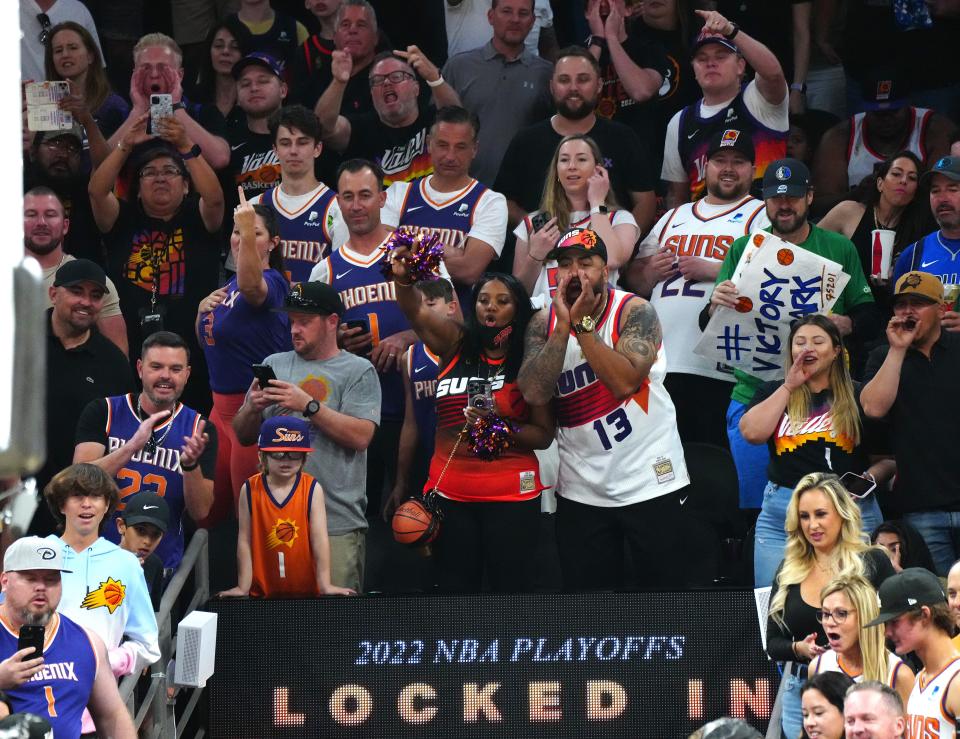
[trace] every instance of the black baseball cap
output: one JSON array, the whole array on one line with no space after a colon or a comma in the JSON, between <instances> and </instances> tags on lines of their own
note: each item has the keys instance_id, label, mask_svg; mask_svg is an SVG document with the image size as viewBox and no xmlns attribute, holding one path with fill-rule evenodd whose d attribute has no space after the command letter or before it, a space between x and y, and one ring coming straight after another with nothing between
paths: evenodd
<instances>
[{"instance_id":1,"label":"black baseball cap","mask_svg":"<svg viewBox=\"0 0 960 739\"><path fill-rule=\"evenodd\" d=\"M170 516L169 507L164 498L152 492L145 491L135 494L126 504L124 510L120 512L120 518L129 526L144 523L152 524L165 533L168 529Z\"/></svg>"},{"instance_id":2,"label":"black baseball cap","mask_svg":"<svg viewBox=\"0 0 960 739\"><path fill-rule=\"evenodd\" d=\"M751 162L755 162L755 151L751 134L737 129L724 129L719 131L710 139L707 151L708 159L716 153L727 149L739 152Z\"/></svg>"},{"instance_id":3,"label":"black baseball cap","mask_svg":"<svg viewBox=\"0 0 960 739\"><path fill-rule=\"evenodd\" d=\"M762 183L762 197L766 199L780 196L799 197L805 196L811 187L811 177L809 169L802 161L791 158L785 158L773 162L768 165L765 171Z\"/></svg>"},{"instance_id":4,"label":"black baseball cap","mask_svg":"<svg viewBox=\"0 0 960 739\"><path fill-rule=\"evenodd\" d=\"M90 260L81 258L65 262L56 272L53 287L68 287L80 284L84 282L91 282L102 288L105 293L109 293L105 272L100 266Z\"/></svg>"},{"instance_id":5,"label":"black baseball cap","mask_svg":"<svg viewBox=\"0 0 960 739\"><path fill-rule=\"evenodd\" d=\"M939 603L946 603L947 599L940 582L936 575L924 568L915 567L905 569L883 581L879 588L880 611L877 617L864 626L868 627L883 624L904 614L916 610L923 605L933 605Z\"/></svg>"},{"instance_id":6,"label":"black baseball cap","mask_svg":"<svg viewBox=\"0 0 960 739\"><path fill-rule=\"evenodd\" d=\"M740 51L737 45L731 40L722 34L710 31L704 27L698 34L693 45L693 52L710 43L716 43L739 55Z\"/></svg>"},{"instance_id":7,"label":"black baseball cap","mask_svg":"<svg viewBox=\"0 0 960 739\"><path fill-rule=\"evenodd\" d=\"M921 181L929 179L933 175L937 174L942 175L954 181L960 181L960 157L952 156L945 156L936 161L933 167L922 175Z\"/></svg>"},{"instance_id":8,"label":"black baseball cap","mask_svg":"<svg viewBox=\"0 0 960 739\"><path fill-rule=\"evenodd\" d=\"M261 66L279 78L283 80L284 68L284 63L271 55L263 52L254 52L245 56L234 65L231 70L231 74L234 79L238 79L246 68L252 65Z\"/></svg>"},{"instance_id":9,"label":"black baseball cap","mask_svg":"<svg viewBox=\"0 0 960 739\"><path fill-rule=\"evenodd\" d=\"M908 81L901 71L891 68L875 68L861 83L861 94L863 101L863 109L867 111L875 111L894 110L904 107L908 104Z\"/></svg>"},{"instance_id":10,"label":"black baseball cap","mask_svg":"<svg viewBox=\"0 0 960 739\"><path fill-rule=\"evenodd\" d=\"M276 312L299 313L325 315L335 314L341 317L345 309L343 303L337 291L329 284L317 281L297 283L285 296L283 306L272 309Z\"/></svg>"},{"instance_id":11,"label":"black baseball cap","mask_svg":"<svg viewBox=\"0 0 960 739\"><path fill-rule=\"evenodd\" d=\"M563 253L571 250L586 254L600 256L605 264L607 260L607 252L604 242L594 230L588 229L575 228L570 230L560 238L555 247L546 255L546 259L557 259Z\"/></svg>"}]
</instances>

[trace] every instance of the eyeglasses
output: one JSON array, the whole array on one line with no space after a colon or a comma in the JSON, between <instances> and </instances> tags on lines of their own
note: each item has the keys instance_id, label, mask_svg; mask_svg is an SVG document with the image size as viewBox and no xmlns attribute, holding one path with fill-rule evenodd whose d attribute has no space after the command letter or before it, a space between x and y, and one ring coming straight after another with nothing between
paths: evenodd
<instances>
[{"instance_id":1,"label":"eyeglasses","mask_svg":"<svg viewBox=\"0 0 960 739\"><path fill-rule=\"evenodd\" d=\"M287 460L298 461L305 459L305 452L295 452L289 451L287 452L267 452L265 453L268 458L279 461Z\"/></svg>"},{"instance_id":2,"label":"eyeglasses","mask_svg":"<svg viewBox=\"0 0 960 739\"><path fill-rule=\"evenodd\" d=\"M839 608L832 611L826 610L819 610L815 613L817 622L822 623L828 619L830 619L838 625L842 625L853 611L845 609Z\"/></svg>"},{"instance_id":3,"label":"eyeglasses","mask_svg":"<svg viewBox=\"0 0 960 739\"><path fill-rule=\"evenodd\" d=\"M181 171L175 167L171 166L167 166L159 169L149 168L142 169L139 175L141 179L147 179L154 180L161 177L168 179L182 175Z\"/></svg>"},{"instance_id":4,"label":"eyeglasses","mask_svg":"<svg viewBox=\"0 0 960 739\"><path fill-rule=\"evenodd\" d=\"M39 13L36 17L41 26L41 30L38 36L38 39L41 44L46 44L50 36L50 31L52 24L49 16L45 13Z\"/></svg>"},{"instance_id":5,"label":"eyeglasses","mask_svg":"<svg viewBox=\"0 0 960 739\"><path fill-rule=\"evenodd\" d=\"M393 84L398 84L408 79L415 80L415 76L408 72L400 70L396 70L385 75L374 75L369 78L369 84L371 88L383 85L387 81Z\"/></svg>"}]
</instances>

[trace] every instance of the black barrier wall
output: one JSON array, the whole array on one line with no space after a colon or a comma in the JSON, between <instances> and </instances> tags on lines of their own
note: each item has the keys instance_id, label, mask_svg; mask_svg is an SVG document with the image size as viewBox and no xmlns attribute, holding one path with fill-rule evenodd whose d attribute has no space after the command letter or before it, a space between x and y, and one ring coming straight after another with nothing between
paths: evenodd
<instances>
[{"instance_id":1,"label":"black barrier wall","mask_svg":"<svg viewBox=\"0 0 960 739\"><path fill-rule=\"evenodd\" d=\"M646 737L657 739L684 737L708 720L725 714L742 717L764 731L777 688L776 669L762 653L752 591L710 591L690 593L665 593L435 597L367 597L290 601L212 600L207 609L219 613L216 673L208 684L210 731L212 737L512 737Z\"/></svg>"}]
</instances>

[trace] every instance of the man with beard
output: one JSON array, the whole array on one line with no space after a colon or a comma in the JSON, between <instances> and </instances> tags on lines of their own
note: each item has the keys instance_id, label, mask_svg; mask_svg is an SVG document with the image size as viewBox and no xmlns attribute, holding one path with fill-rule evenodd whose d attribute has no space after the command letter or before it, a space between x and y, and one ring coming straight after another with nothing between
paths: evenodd
<instances>
[{"instance_id":1,"label":"man with beard","mask_svg":"<svg viewBox=\"0 0 960 739\"><path fill-rule=\"evenodd\" d=\"M353 59L347 51L333 51L331 63L332 80L316 104L315 111L320 121L325 145L342 154L344 159L363 158L376 162L384 172L384 182L407 181L431 173L432 167L426 148L426 137L434 118L434 109L420 104L418 74L431 89L434 102L439 107L460 105L459 97L450 85L446 83L436 66L414 45L403 51L385 52L377 56L370 68L369 82L374 111L352 116L340 115L344 93L352 75Z\"/></svg>"},{"instance_id":2,"label":"man with beard","mask_svg":"<svg viewBox=\"0 0 960 739\"><path fill-rule=\"evenodd\" d=\"M216 430L198 412L179 402L190 373L190 351L182 337L167 331L158 331L144 341L137 369L143 388L139 395L129 394L92 400L81 413L77 426L73 463L88 462L101 467L116 480L120 490L121 502L111 521L105 524L104 537L115 543L119 543L119 534L114 521L132 495L147 489L163 496L170 506L170 528L156 551L168 573L179 565L184 550L183 513L187 512L194 521L205 519L212 505L216 458Z\"/></svg>"},{"instance_id":3,"label":"man with beard","mask_svg":"<svg viewBox=\"0 0 960 739\"><path fill-rule=\"evenodd\" d=\"M581 47L568 47L559 53L550 82L550 90L557 113L550 118L522 129L513 137L504 156L493 188L507 197L509 226L513 227L538 208L544 187L543 176L560 141L567 135L582 134L590 136L600 148L616 200L622 207L632 210L641 234L646 233L654 221L656 203L654 189L656 176L636 134L626 125L597 116L595 111L602 86L599 64L591 54Z\"/></svg>"},{"instance_id":4,"label":"man with beard","mask_svg":"<svg viewBox=\"0 0 960 739\"><path fill-rule=\"evenodd\" d=\"M557 482L557 541L566 589L611 589L623 587L624 545L629 545L638 576L634 586L675 589L689 579L684 539L676 534L687 529L684 506L689 479L677 429L673 404L663 384L666 367L660 323L651 304L635 295L608 287L607 250L596 231L572 228L546 257L558 259L558 285L550 308L538 311L527 328L525 358L516 382L526 401L533 405L555 404L560 467Z\"/></svg>"},{"instance_id":5,"label":"man with beard","mask_svg":"<svg viewBox=\"0 0 960 739\"><path fill-rule=\"evenodd\" d=\"M34 257L39 263L43 271L44 288L53 287L55 273L63 265L73 261L75 257L65 253L63 245L71 225L71 219L66 217L63 203L55 192L50 188L38 186L25 193L23 205L24 249L25 255ZM105 290L96 323L98 331L115 344L124 354L128 354L127 332L116 289L111 280L105 278Z\"/></svg>"},{"instance_id":6,"label":"man with beard","mask_svg":"<svg viewBox=\"0 0 960 739\"><path fill-rule=\"evenodd\" d=\"M121 699L111 671L102 666L109 664L104 644L98 636L56 612L62 593L61 572L65 572L62 553L40 537L26 537L16 541L5 551L3 572L0 577L4 598L0 611L3 627L0 631L0 689L5 691L11 710L20 713L30 713L46 718L58 739L77 739L81 734L81 716L85 708L89 709L99 736L121 739L133 739L136 734L130 715ZM44 627L43 656L35 657L32 648L18 649L18 635L25 625Z\"/></svg>"},{"instance_id":7,"label":"man with beard","mask_svg":"<svg viewBox=\"0 0 960 739\"><path fill-rule=\"evenodd\" d=\"M296 284L286 297L282 310L289 314L293 351L268 356L263 362L273 368L276 378L263 389L255 379L243 405L232 423L239 441L246 445L255 444L263 418L279 415L302 415L310 421L312 454L308 455L305 470L320 482L325 494L330 553L330 579L333 584L361 592L363 587L366 544L366 495L367 451L380 420L380 390L375 370L369 361L339 348L338 335L345 304L330 285L316 281Z\"/></svg>"},{"instance_id":8,"label":"man with beard","mask_svg":"<svg viewBox=\"0 0 960 739\"><path fill-rule=\"evenodd\" d=\"M850 279L828 316L836 325L845 343L854 342L859 344L878 335L880 328L880 317L854 245L842 235L821 229L808 220L813 194L809 171L804 163L794 159L782 159L770 163L763 178L763 195L771 232L783 240L841 264ZM734 373L735 382L727 415L727 432L740 483L740 508L757 509L761 507L763 491L767 481L768 450L766 444L754 445L744 441L739 429L739 422L762 381L738 369ZM701 313L701 328L705 327L709 317L719 305L734 309L739 292L731 278L737 271L740 259L748 245L749 237L743 236L733 242L721 266L710 302Z\"/></svg>"},{"instance_id":9,"label":"man with beard","mask_svg":"<svg viewBox=\"0 0 960 739\"><path fill-rule=\"evenodd\" d=\"M698 315L709 301L708 292L733 241L769 225L763 203L748 194L754 177L755 150L748 132L726 128L714 136L707 151L706 196L694 203L686 203L667 212L643 241L626 277L627 283L638 294L649 299L665 327L664 346L667 356L667 373L665 384L674 402L681 439L685 442L703 442L727 447L724 418L733 378L731 368L721 363L708 360L693 352L700 338Z\"/></svg>"}]
</instances>

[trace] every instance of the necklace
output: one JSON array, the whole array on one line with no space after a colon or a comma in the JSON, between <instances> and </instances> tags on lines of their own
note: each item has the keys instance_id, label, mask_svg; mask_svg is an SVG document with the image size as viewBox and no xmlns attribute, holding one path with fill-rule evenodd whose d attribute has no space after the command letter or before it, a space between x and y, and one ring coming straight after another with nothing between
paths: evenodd
<instances>
[{"instance_id":1,"label":"necklace","mask_svg":"<svg viewBox=\"0 0 960 739\"><path fill-rule=\"evenodd\" d=\"M151 435L144 447L144 451L152 455L156 452L157 448L161 446L172 429L172 416L169 425L161 437L155 438L155 431L151 429ZM140 399L138 396L137 405L137 416L139 420L144 420Z\"/></svg>"},{"instance_id":2,"label":"necklace","mask_svg":"<svg viewBox=\"0 0 960 739\"><path fill-rule=\"evenodd\" d=\"M886 224L879 220L879 210L877 205L873 205L873 220L875 229L894 230L899 220L899 213L895 214L891 211L890 215L890 219Z\"/></svg>"}]
</instances>

